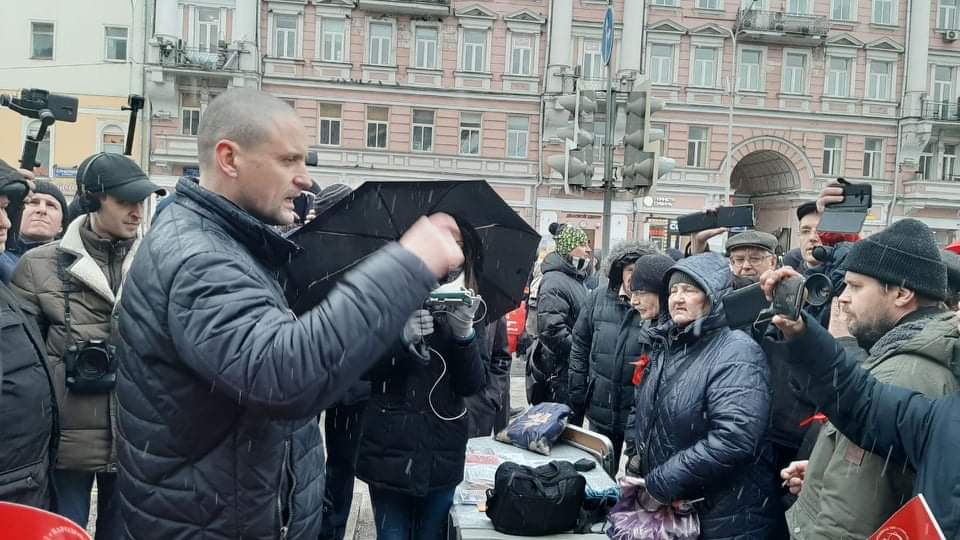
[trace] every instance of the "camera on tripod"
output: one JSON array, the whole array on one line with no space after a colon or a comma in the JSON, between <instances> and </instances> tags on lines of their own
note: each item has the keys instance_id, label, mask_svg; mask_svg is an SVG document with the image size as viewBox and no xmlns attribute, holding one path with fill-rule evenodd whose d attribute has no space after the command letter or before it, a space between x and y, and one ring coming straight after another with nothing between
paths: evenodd
<instances>
[{"instance_id":1,"label":"camera on tripod","mask_svg":"<svg viewBox=\"0 0 960 540\"><path fill-rule=\"evenodd\" d=\"M83 394L91 394L108 393L114 388L116 381L116 374L115 347L102 340L96 339L76 342L68 347L64 355L67 388L73 392Z\"/></svg>"}]
</instances>

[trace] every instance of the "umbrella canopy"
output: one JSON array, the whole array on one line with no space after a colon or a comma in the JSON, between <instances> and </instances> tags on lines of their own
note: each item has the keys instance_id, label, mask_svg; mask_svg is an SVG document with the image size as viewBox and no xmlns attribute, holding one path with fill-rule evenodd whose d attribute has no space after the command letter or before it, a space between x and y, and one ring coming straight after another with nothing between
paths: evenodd
<instances>
[{"instance_id":1,"label":"umbrella canopy","mask_svg":"<svg viewBox=\"0 0 960 540\"><path fill-rule=\"evenodd\" d=\"M304 249L290 264L286 289L288 300L295 312L302 313L319 303L340 277L384 245L397 240L421 216L444 212L454 217L480 244L477 277L478 292L487 304L487 321L496 320L519 305L528 276L536 257L540 236L484 181L456 181L404 182L367 182L289 237Z\"/></svg>"}]
</instances>

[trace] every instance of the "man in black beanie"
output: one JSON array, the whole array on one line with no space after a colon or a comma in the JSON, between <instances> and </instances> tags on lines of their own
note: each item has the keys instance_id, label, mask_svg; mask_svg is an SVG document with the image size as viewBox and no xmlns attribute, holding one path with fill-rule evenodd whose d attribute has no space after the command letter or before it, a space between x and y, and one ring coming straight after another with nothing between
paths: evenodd
<instances>
[{"instance_id":1,"label":"man in black beanie","mask_svg":"<svg viewBox=\"0 0 960 540\"><path fill-rule=\"evenodd\" d=\"M54 240L60 237L68 223L66 214L67 206L66 200L58 186L52 182L45 180L35 180L35 186L29 198L25 203L20 226L20 233L17 245L11 251L20 257L29 250Z\"/></svg>"},{"instance_id":2,"label":"man in black beanie","mask_svg":"<svg viewBox=\"0 0 960 540\"><path fill-rule=\"evenodd\" d=\"M955 345L960 341L955 315L942 306L947 287L947 271L930 230L918 220L904 219L876 234L855 243L845 261L847 287L836 301L847 319L849 332L869 354L860 365L877 381L935 397L945 396L960 389L950 368ZM853 354L841 345L807 314L798 322L775 316L773 322L784 334L789 352L788 361L795 374L809 380L807 395L833 423L839 415L843 424L828 424L821 430L808 464L792 464L780 474L800 494L796 504L786 514L792 538L866 538L911 496L915 478L914 470L890 463L890 447L877 444L873 434L850 421L851 416L866 421L865 404L856 405L856 411L838 411L837 407L853 407L854 397L836 394L847 390L843 382L848 375L835 372L842 361L854 366ZM760 280L767 295L771 296L779 281L797 272L785 268L765 274ZM874 395L874 399L883 400L886 395Z\"/></svg>"}]
</instances>

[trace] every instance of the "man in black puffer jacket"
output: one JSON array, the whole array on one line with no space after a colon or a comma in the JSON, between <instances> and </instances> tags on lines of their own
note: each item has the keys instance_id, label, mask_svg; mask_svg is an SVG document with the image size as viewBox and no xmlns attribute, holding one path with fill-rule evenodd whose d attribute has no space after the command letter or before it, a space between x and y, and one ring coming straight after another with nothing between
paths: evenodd
<instances>
[{"instance_id":1,"label":"man in black puffer jacket","mask_svg":"<svg viewBox=\"0 0 960 540\"><path fill-rule=\"evenodd\" d=\"M293 199L311 184L304 163L308 138L298 117L285 103L253 89L233 89L218 96L205 111L198 138L201 172L199 184L183 178L178 184L176 201L161 214L142 244L124 285L119 311L119 488L126 538L255 539L318 538L323 490L323 447L316 416L388 349L400 334L408 316L424 300L439 278L464 260L451 232L457 228L450 216L422 217L403 237L350 270L318 306L297 318L288 308L277 275L299 249L269 226L294 222Z\"/></svg>"},{"instance_id":2,"label":"man in black puffer jacket","mask_svg":"<svg viewBox=\"0 0 960 540\"><path fill-rule=\"evenodd\" d=\"M576 419L588 418L590 422L590 429L609 437L614 447L614 469L618 469L626 428L634 398L634 390L631 380L635 362L643 352L639 339L641 331L640 316L630 305L629 280L636 262L641 256L659 253L649 242L628 241L614 246L605 262L608 280L607 286L592 291L585 300L573 331L573 345L570 357L570 404Z\"/></svg>"}]
</instances>

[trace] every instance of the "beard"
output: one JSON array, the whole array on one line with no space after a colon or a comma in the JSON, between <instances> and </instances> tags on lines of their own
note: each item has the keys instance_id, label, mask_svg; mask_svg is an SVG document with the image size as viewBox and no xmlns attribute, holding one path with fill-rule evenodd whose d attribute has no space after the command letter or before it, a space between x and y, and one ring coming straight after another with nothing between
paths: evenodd
<instances>
[{"instance_id":1,"label":"beard","mask_svg":"<svg viewBox=\"0 0 960 540\"><path fill-rule=\"evenodd\" d=\"M896 326L896 322L884 316L869 322L862 322L858 321L854 322L849 325L849 332L857 341L859 346L863 349L869 352L872 347L886 334Z\"/></svg>"}]
</instances>

